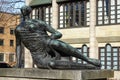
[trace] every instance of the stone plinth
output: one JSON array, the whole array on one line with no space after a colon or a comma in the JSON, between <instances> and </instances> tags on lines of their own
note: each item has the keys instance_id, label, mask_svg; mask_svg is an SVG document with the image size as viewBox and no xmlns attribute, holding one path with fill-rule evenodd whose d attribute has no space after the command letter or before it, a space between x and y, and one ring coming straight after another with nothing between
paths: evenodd
<instances>
[{"instance_id":1,"label":"stone plinth","mask_svg":"<svg viewBox=\"0 0 120 80\"><path fill-rule=\"evenodd\" d=\"M108 70L55 70L39 69L20 69L12 68L2 69L1 67L0 72L0 80L89 80L87 79L98 80L96 79L106 80L108 78L112 78L114 75L114 71Z\"/></svg>"}]
</instances>

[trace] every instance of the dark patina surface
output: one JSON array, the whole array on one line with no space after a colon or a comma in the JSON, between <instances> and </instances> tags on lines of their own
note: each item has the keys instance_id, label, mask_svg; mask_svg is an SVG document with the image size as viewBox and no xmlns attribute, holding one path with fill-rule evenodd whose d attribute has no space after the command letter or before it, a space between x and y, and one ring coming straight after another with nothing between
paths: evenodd
<instances>
[{"instance_id":1,"label":"dark patina surface","mask_svg":"<svg viewBox=\"0 0 120 80\"><path fill-rule=\"evenodd\" d=\"M25 47L29 49L31 53L31 55L33 59L34 64L36 64L38 68L45 68L62 69L79 69L85 67L83 68L90 69L97 68L101 66L100 61L96 59L92 59L87 57L80 53L77 49L62 41L58 40L58 39L62 37L62 34L54 29L50 26L48 25L43 21L35 19L31 19L29 18L29 14L30 14L32 10L31 7L27 6L25 6L21 8L21 12L23 16L23 21L17 26L15 32L16 36L16 40L17 48L16 46L17 59L17 63L16 67L21 67L21 43L23 43ZM82 64L70 61L64 61L60 58L64 56L72 56L83 60L87 62L92 65L82 65ZM52 35L48 35L47 32L50 32L51 34Z\"/></svg>"}]
</instances>

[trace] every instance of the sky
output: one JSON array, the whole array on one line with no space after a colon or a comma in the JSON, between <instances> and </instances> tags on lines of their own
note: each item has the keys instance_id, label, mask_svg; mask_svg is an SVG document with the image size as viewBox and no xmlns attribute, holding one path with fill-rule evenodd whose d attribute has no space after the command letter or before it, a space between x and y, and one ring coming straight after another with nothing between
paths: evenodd
<instances>
[{"instance_id":1,"label":"sky","mask_svg":"<svg viewBox=\"0 0 120 80\"><path fill-rule=\"evenodd\" d=\"M0 0L0 11L5 12L19 14L20 13L20 9L24 4L25 6L25 0Z\"/></svg>"}]
</instances>

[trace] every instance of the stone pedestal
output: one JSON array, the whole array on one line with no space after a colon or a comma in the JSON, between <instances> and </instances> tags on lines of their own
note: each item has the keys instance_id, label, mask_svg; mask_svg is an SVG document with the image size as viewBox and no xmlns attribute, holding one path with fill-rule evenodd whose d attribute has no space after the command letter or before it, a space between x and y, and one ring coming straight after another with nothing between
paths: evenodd
<instances>
[{"instance_id":1,"label":"stone pedestal","mask_svg":"<svg viewBox=\"0 0 120 80\"><path fill-rule=\"evenodd\" d=\"M18 69L12 68L9 68L5 69L0 69L0 80L89 80L87 79L96 80L107 80L107 78L112 78L114 75L114 71L108 70L55 70L39 69Z\"/></svg>"}]
</instances>

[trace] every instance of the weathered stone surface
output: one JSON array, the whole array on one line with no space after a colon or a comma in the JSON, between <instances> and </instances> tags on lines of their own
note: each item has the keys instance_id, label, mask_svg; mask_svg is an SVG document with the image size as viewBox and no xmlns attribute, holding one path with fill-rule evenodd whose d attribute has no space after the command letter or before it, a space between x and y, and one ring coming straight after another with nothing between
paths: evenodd
<instances>
[{"instance_id":1,"label":"weathered stone surface","mask_svg":"<svg viewBox=\"0 0 120 80\"><path fill-rule=\"evenodd\" d=\"M19 69L15 68L3 69L1 67L0 72L0 79L3 80L52 80L50 79L54 80L58 80L56 79L63 80L80 80L95 79L99 79L112 78L114 75L114 71L108 70L55 70L39 69L34 69L36 68L32 69Z\"/></svg>"}]
</instances>

